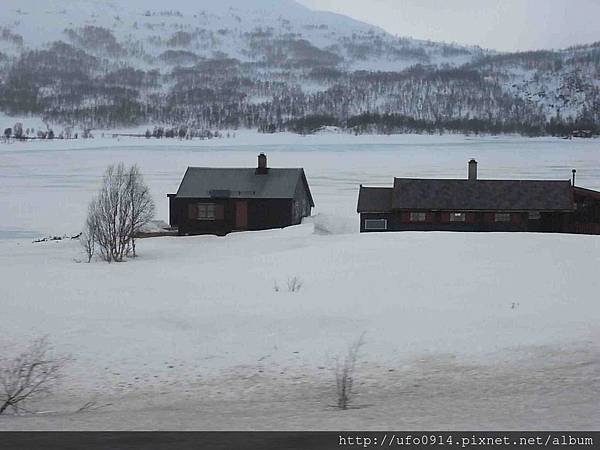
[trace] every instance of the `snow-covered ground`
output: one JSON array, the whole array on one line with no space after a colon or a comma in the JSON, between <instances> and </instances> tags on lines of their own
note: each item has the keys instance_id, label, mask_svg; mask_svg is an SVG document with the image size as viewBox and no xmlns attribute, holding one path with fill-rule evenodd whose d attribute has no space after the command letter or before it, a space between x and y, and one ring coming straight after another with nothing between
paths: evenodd
<instances>
[{"instance_id":1,"label":"snow-covered ground","mask_svg":"<svg viewBox=\"0 0 600 450\"><path fill-rule=\"evenodd\" d=\"M321 136L241 136L228 140L155 145L134 140L38 143L0 145L0 216L6 239L0 239L0 348L8 355L33 336L47 335L59 353L72 355L61 391L36 406L43 414L0 416L0 429L413 429L417 428L594 429L600 419L597 400L600 389L599 289L600 241L596 236L517 234L396 233L360 235L355 211L358 183L390 185L394 176L463 177L470 157L480 160L480 177L569 179L571 167L578 168L578 184L600 189L600 171L597 141L537 139L403 136L358 138L329 134ZM166 192L174 192L187 165L253 166L257 152L266 151L273 166L304 166L318 207L315 216L296 228L233 234L226 237L154 238L139 242L140 258L122 264L84 263L76 240L36 243L13 233L72 234L78 232L88 201L106 165L117 160L139 163L158 203L158 219L166 219ZM357 409L342 412L335 409L335 361L365 332L357 370ZM287 280L297 276L304 284L299 292L287 292ZM73 413L90 400L98 410Z\"/></svg>"}]
</instances>

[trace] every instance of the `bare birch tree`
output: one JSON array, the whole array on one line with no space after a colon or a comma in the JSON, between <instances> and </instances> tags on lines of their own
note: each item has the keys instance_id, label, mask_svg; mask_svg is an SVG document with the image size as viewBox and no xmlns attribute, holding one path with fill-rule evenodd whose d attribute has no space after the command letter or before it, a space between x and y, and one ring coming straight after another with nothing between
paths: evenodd
<instances>
[{"instance_id":1,"label":"bare birch tree","mask_svg":"<svg viewBox=\"0 0 600 450\"><path fill-rule=\"evenodd\" d=\"M108 166L103 179L103 184L97 196L90 205L90 211L96 224L96 239L102 258L108 262L121 262L125 257L129 243L129 203L126 190L127 178L124 163Z\"/></svg>"},{"instance_id":2,"label":"bare birch tree","mask_svg":"<svg viewBox=\"0 0 600 450\"><path fill-rule=\"evenodd\" d=\"M148 189L136 165L127 170L123 162L108 167L104 175L102 186L98 194L90 203L86 225L90 225L93 230L94 245L97 245L102 259L108 262L121 262L131 251L135 257L135 236L143 226L151 220L154 214L155 206Z\"/></svg>"},{"instance_id":3,"label":"bare birch tree","mask_svg":"<svg viewBox=\"0 0 600 450\"><path fill-rule=\"evenodd\" d=\"M96 231L97 223L96 225L95 215L92 208L93 201L89 206L88 214L84 228L79 238L81 244L87 257L87 262L90 263L95 252L96 242Z\"/></svg>"},{"instance_id":4,"label":"bare birch tree","mask_svg":"<svg viewBox=\"0 0 600 450\"><path fill-rule=\"evenodd\" d=\"M130 228L129 232L131 243L132 256L136 256L135 238L142 228L145 225L154 217L155 209L154 202L150 194L149 189L145 183L137 165L133 165L129 170L127 176L127 190L128 200L130 204Z\"/></svg>"}]
</instances>

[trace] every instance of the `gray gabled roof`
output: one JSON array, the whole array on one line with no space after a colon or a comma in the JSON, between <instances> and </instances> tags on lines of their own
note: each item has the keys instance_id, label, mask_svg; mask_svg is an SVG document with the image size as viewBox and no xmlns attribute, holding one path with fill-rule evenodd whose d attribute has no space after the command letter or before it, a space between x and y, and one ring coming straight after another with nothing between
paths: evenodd
<instances>
[{"instance_id":1,"label":"gray gabled roof","mask_svg":"<svg viewBox=\"0 0 600 450\"><path fill-rule=\"evenodd\" d=\"M188 167L176 195L179 198L222 198L293 199L299 183L303 183L313 206L312 196L302 168L269 168L266 174L258 174L255 168L224 168Z\"/></svg>"},{"instance_id":2,"label":"gray gabled roof","mask_svg":"<svg viewBox=\"0 0 600 450\"><path fill-rule=\"evenodd\" d=\"M367 213L382 213L391 212L393 188L375 187L365 187L361 185L360 187L358 205L357 209L360 214L362 212Z\"/></svg>"},{"instance_id":3,"label":"gray gabled roof","mask_svg":"<svg viewBox=\"0 0 600 450\"><path fill-rule=\"evenodd\" d=\"M570 181L505 180L476 180L472 181L456 179L418 179L396 178L394 182L394 189L392 203L392 209L455 210L537 210L541 211L560 210L564 211L573 209L573 199Z\"/></svg>"}]
</instances>

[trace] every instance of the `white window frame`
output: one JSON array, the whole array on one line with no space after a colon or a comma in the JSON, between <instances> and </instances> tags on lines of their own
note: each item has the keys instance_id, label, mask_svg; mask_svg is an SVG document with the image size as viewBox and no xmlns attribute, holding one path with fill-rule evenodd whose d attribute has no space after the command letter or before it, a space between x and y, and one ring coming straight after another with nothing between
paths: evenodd
<instances>
[{"instance_id":1,"label":"white window frame","mask_svg":"<svg viewBox=\"0 0 600 450\"><path fill-rule=\"evenodd\" d=\"M507 223L511 222L512 218L512 217L511 213L495 213L494 220L495 222L500 223Z\"/></svg>"},{"instance_id":2,"label":"white window frame","mask_svg":"<svg viewBox=\"0 0 600 450\"><path fill-rule=\"evenodd\" d=\"M427 213L425 212L410 212L409 217L410 222L426 222L427 218Z\"/></svg>"},{"instance_id":3,"label":"white window frame","mask_svg":"<svg viewBox=\"0 0 600 450\"><path fill-rule=\"evenodd\" d=\"M216 221L216 203L197 203L197 219L204 221Z\"/></svg>"},{"instance_id":4,"label":"white window frame","mask_svg":"<svg viewBox=\"0 0 600 450\"><path fill-rule=\"evenodd\" d=\"M451 212L450 215L450 222L466 222L466 213L464 212Z\"/></svg>"},{"instance_id":5,"label":"white window frame","mask_svg":"<svg viewBox=\"0 0 600 450\"><path fill-rule=\"evenodd\" d=\"M364 228L365 230L374 231L383 231L388 230L388 223L387 219L365 219L364 222ZM372 222L376 222L384 225L383 226L383 227L378 226L372 227L374 226L369 226L369 223L374 223Z\"/></svg>"}]
</instances>

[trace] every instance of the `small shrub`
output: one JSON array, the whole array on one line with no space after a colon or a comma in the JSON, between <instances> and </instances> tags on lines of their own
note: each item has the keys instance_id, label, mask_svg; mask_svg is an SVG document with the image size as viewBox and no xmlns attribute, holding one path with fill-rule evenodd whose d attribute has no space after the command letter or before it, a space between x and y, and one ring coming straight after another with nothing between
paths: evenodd
<instances>
[{"instance_id":1,"label":"small shrub","mask_svg":"<svg viewBox=\"0 0 600 450\"><path fill-rule=\"evenodd\" d=\"M69 359L54 355L46 338L40 338L33 341L22 353L11 359L0 360L0 415L10 408L17 413L25 407L26 403L37 400L51 393L60 380L64 366Z\"/></svg>"},{"instance_id":2,"label":"small shrub","mask_svg":"<svg viewBox=\"0 0 600 450\"><path fill-rule=\"evenodd\" d=\"M295 276L294 277L288 278L287 283L288 292L298 292L302 289L303 283L301 279Z\"/></svg>"},{"instance_id":3,"label":"small shrub","mask_svg":"<svg viewBox=\"0 0 600 450\"><path fill-rule=\"evenodd\" d=\"M355 384L355 371L360 349L364 344L364 332L357 341L350 345L348 352L343 361L338 358L335 373L336 383L337 405L338 409L346 410L350 405L356 393L353 389Z\"/></svg>"}]
</instances>

